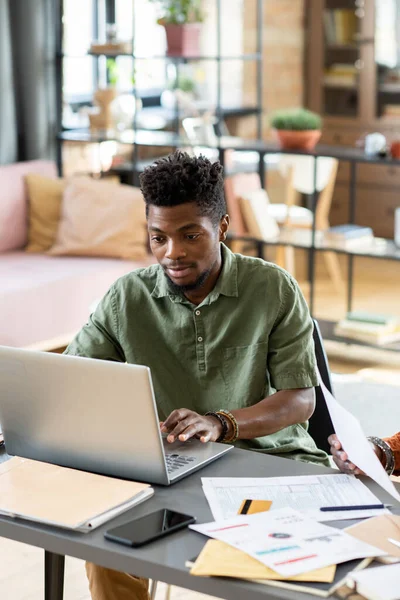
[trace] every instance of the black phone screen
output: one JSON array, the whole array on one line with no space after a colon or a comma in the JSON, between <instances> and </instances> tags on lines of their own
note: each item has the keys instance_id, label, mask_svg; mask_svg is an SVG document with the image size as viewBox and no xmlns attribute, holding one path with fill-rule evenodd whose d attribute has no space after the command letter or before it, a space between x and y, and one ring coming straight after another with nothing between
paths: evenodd
<instances>
[{"instance_id":1,"label":"black phone screen","mask_svg":"<svg viewBox=\"0 0 400 600\"><path fill-rule=\"evenodd\" d=\"M167 509L161 509L145 516L131 521L108 531L104 534L107 539L131 546L139 546L172 532L183 528L196 521L194 517Z\"/></svg>"}]
</instances>

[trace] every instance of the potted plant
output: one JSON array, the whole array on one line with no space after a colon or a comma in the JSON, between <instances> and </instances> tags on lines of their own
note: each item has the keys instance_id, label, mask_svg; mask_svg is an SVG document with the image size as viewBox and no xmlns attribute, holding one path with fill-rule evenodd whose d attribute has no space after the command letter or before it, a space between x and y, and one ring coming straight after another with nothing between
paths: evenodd
<instances>
[{"instance_id":1,"label":"potted plant","mask_svg":"<svg viewBox=\"0 0 400 600\"><path fill-rule=\"evenodd\" d=\"M181 116L188 116L196 112L195 103L196 82L190 77L182 74L177 78L170 82L165 90L161 93L161 105L165 108L172 110L175 109L177 104L184 114Z\"/></svg>"},{"instance_id":2,"label":"potted plant","mask_svg":"<svg viewBox=\"0 0 400 600\"><path fill-rule=\"evenodd\" d=\"M321 118L318 114L302 108L292 109L277 111L271 116L270 123L280 144L283 149L294 150L312 150L318 142L321 136L321 126L322 122Z\"/></svg>"},{"instance_id":3,"label":"potted plant","mask_svg":"<svg viewBox=\"0 0 400 600\"><path fill-rule=\"evenodd\" d=\"M160 17L157 22L165 28L167 41L167 54L170 55L187 57L200 55L200 35L201 23L204 17L200 4L200 0L150 0L159 6L160 12Z\"/></svg>"}]
</instances>

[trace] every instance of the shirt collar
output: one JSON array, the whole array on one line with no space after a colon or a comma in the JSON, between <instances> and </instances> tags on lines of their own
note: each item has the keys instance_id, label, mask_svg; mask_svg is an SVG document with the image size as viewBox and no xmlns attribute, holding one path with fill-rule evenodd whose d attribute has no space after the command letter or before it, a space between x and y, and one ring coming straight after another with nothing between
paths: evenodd
<instances>
[{"instance_id":1,"label":"shirt collar","mask_svg":"<svg viewBox=\"0 0 400 600\"><path fill-rule=\"evenodd\" d=\"M221 295L236 297L238 296L238 286L237 263L235 254L231 252L225 244L221 243L222 265L222 269L216 284L213 289L202 304L209 304L217 299ZM172 301L179 302L185 301L185 299L174 291L170 286L161 266L159 266L155 286L152 292L152 297L157 298L170 297Z\"/></svg>"}]
</instances>

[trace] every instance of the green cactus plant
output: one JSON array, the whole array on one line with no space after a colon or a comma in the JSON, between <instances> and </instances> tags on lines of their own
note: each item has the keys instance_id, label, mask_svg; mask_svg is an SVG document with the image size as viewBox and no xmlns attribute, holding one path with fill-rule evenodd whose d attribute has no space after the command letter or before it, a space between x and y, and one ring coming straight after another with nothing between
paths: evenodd
<instances>
[{"instance_id":1,"label":"green cactus plant","mask_svg":"<svg viewBox=\"0 0 400 600\"><path fill-rule=\"evenodd\" d=\"M321 117L316 113L302 108L297 108L291 109L277 111L270 116L270 124L274 129L281 130L296 131L317 130L321 130L322 121Z\"/></svg>"}]
</instances>

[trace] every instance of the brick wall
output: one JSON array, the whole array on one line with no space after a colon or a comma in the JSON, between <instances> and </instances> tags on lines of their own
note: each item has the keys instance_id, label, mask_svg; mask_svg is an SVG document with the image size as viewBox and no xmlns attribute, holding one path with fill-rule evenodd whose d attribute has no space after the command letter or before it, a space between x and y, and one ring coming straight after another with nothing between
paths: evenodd
<instances>
[{"instance_id":1,"label":"brick wall","mask_svg":"<svg viewBox=\"0 0 400 600\"><path fill-rule=\"evenodd\" d=\"M264 0L263 60L263 106L265 115L277 109L303 105L304 77L303 73L304 37L304 20L305 0ZM254 52L255 48L257 31L256 26L256 0L244 0L245 5L243 25L244 29L244 52ZM244 104L254 104L256 97L256 81L255 64L246 63L244 73ZM238 129L238 134L248 138L256 132L254 118L242 122ZM263 134L265 138L269 133L267 115L264 119Z\"/></svg>"}]
</instances>

